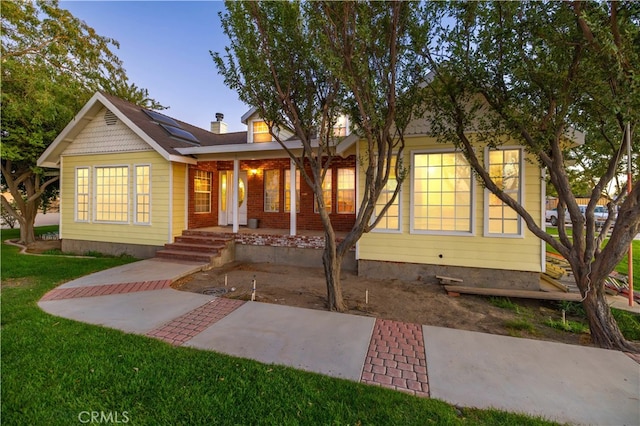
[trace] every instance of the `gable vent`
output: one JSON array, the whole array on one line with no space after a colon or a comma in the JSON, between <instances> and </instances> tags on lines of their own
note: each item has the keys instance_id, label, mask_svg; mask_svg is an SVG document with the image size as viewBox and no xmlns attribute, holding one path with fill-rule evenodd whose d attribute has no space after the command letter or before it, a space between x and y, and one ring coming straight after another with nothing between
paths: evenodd
<instances>
[{"instance_id":1,"label":"gable vent","mask_svg":"<svg viewBox=\"0 0 640 426\"><path fill-rule=\"evenodd\" d=\"M109 125L115 125L117 122L117 118L115 114L109 110L107 110L104 115L104 119L106 124Z\"/></svg>"}]
</instances>

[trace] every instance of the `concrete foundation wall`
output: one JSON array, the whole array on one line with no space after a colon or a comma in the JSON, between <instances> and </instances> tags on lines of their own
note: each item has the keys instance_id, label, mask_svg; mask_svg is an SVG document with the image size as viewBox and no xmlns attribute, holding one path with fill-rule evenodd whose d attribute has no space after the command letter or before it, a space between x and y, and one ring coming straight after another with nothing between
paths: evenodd
<instances>
[{"instance_id":1,"label":"concrete foundation wall","mask_svg":"<svg viewBox=\"0 0 640 426\"><path fill-rule=\"evenodd\" d=\"M139 245L133 244L115 243L92 241L66 239L62 239L61 246L61 250L66 253L75 253L81 255L91 251L115 256L128 255L141 259L153 258L161 246Z\"/></svg>"},{"instance_id":2,"label":"concrete foundation wall","mask_svg":"<svg viewBox=\"0 0 640 426\"><path fill-rule=\"evenodd\" d=\"M323 251L318 249L271 246L265 246L245 245L236 243L235 248L235 260L242 262L264 262L287 265L306 267L323 267L322 258ZM357 271L358 265L355 259L355 252L351 251L345 255L342 266L342 269L346 271Z\"/></svg>"},{"instance_id":3,"label":"concrete foundation wall","mask_svg":"<svg viewBox=\"0 0 640 426\"><path fill-rule=\"evenodd\" d=\"M427 283L437 284L436 275L462 279L464 281L460 285L472 287L509 289L540 290L540 280L539 273L533 272L464 267L392 262L388 262L364 260L358 260L358 275L366 278L385 279L397 279L407 281L421 281Z\"/></svg>"}]
</instances>

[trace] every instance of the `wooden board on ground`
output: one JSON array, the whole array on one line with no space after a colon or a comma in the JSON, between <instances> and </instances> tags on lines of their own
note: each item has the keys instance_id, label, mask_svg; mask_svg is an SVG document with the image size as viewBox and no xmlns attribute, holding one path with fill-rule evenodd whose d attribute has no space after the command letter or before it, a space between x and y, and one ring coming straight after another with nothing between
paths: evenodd
<instances>
[{"instance_id":1,"label":"wooden board on ground","mask_svg":"<svg viewBox=\"0 0 640 426\"><path fill-rule=\"evenodd\" d=\"M545 300L581 301L581 296L576 293L566 293L558 291L554 292L506 289L486 288L472 287L449 285L445 285L444 287L447 292L466 294L507 297L525 298Z\"/></svg>"},{"instance_id":2,"label":"wooden board on ground","mask_svg":"<svg viewBox=\"0 0 640 426\"><path fill-rule=\"evenodd\" d=\"M563 292L569 292L569 288L565 285L549 276L545 274L541 274L540 277L541 278L540 283L540 287L542 291L557 291L559 290Z\"/></svg>"}]
</instances>

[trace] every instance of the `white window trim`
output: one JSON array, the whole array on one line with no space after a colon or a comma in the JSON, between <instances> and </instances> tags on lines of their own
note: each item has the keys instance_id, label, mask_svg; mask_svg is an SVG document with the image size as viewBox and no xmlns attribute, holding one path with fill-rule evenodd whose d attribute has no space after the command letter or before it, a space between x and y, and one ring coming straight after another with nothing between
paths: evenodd
<instances>
[{"instance_id":1,"label":"white window trim","mask_svg":"<svg viewBox=\"0 0 640 426\"><path fill-rule=\"evenodd\" d=\"M91 205L92 198L91 193L92 178L91 168L87 166L81 166L75 167L74 174L74 192L75 196L74 201L74 221L80 223L90 223L91 221L92 206ZM78 219L78 171L79 169L87 170L87 177L88 181L87 186L87 220L82 220Z\"/></svg>"},{"instance_id":2,"label":"white window trim","mask_svg":"<svg viewBox=\"0 0 640 426\"><path fill-rule=\"evenodd\" d=\"M297 198L296 201L296 214L299 214L301 210L301 179L300 170L296 168L295 178L296 182L296 188L295 190ZM283 199L284 203L283 210L286 213L291 213L291 208L287 209L286 203L287 196L291 190L287 188L288 184L290 187L290 179L286 178L288 173L290 178L291 169L285 169L283 173L284 177L283 195L284 195ZM289 204L291 206L291 199Z\"/></svg>"},{"instance_id":3,"label":"white window trim","mask_svg":"<svg viewBox=\"0 0 640 426\"><path fill-rule=\"evenodd\" d=\"M357 202L356 193L356 187L355 189L356 182L355 175L357 172L357 167L337 167L336 170L336 209L335 207L336 214L345 215L349 215L347 214L354 215L356 212L356 206ZM353 170L354 174L354 178L353 182L354 186L353 188L354 200L354 210L350 212L343 211L339 211L339 203L338 198L339 200L340 184L340 170ZM333 188L332 190L332 196L333 194Z\"/></svg>"},{"instance_id":4,"label":"white window trim","mask_svg":"<svg viewBox=\"0 0 640 426\"><path fill-rule=\"evenodd\" d=\"M193 180L194 184L194 214L198 215L201 214L212 214L212 205L211 196L213 192L214 175L212 171L206 170L196 169ZM196 191L195 184L196 176L198 172L202 172L207 173L210 177L210 187L208 192L209 196L209 207L208 211L200 212L195 212L195 193L203 193L206 191ZM228 181L227 184L228 186Z\"/></svg>"},{"instance_id":5,"label":"white window trim","mask_svg":"<svg viewBox=\"0 0 640 426\"><path fill-rule=\"evenodd\" d=\"M396 200L398 204L398 229L382 228L378 228L378 226L371 230L371 232L389 234L402 234L403 226L403 196L404 192L405 182L403 182L400 187ZM377 219L374 207L374 211L372 215L372 222ZM396 157L398 153L393 153L393 156ZM377 199L376 202L377 205Z\"/></svg>"},{"instance_id":6,"label":"white window trim","mask_svg":"<svg viewBox=\"0 0 640 426\"><path fill-rule=\"evenodd\" d=\"M489 233L489 197L492 192L485 188L484 191L484 201L483 205L484 217L483 236L489 238L511 238L520 239L525 237L524 225L522 217L518 215L518 226L519 232L515 234L493 233ZM494 150L520 150L519 166L520 182L519 181L518 196L522 206L526 205L524 197L525 178L524 157L524 150L522 146L516 145L506 145ZM485 147L484 154L484 159L485 169L489 171L489 153L492 149Z\"/></svg>"},{"instance_id":7,"label":"white window trim","mask_svg":"<svg viewBox=\"0 0 640 426\"><path fill-rule=\"evenodd\" d=\"M152 210L153 212L152 203L152 167L150 163L143 163L139 164L134 164L133 167L134 172L132 177L133 195L133 201L134 209L132 213L133 215L133 223L137 225L143 225L147 226L152 224ZM137 222L138 205L137 180L137 176L136 172L138 167L145 167L145 166L149 168L149 190L148 194L149 198L149 222Z\"/></svg>"},{"instance_id":8,"label":"white window trim","mask_svg":"<svg viewBox=\"0 0 640 426\"><path fill-rule=\"evenodd\" d=\"M410 151L411 161L410 184L410 203L409 208L410 222L409 226L410 228L409 233L419 235L459 236L471 237L475 236L476 222L476 187L473 168L469 165L471 169L470 186L470 231L438 231L420 230L414 229L414 206L415 202L414 195L415 154L457 153L461 152L453 149L433 149L431 150L414 150Z\"/></svg>"},{"instance_id":9,"label":"white window trim","mask_svg":"<svg viewBox=\"0 0 640 426\"><path fill-rule=\"evenodd\" d=\"M93 195L91 198L93 202L93 223L123 225L127 225L131 223L131 173L131 167L127 164L112 164L108 165L100 165L94 166L92 175L93 179L93 183L92 187L93 191ZM127 219L124 221L113 221L97 220L97 175L97 170L101 168L127 168L127 191L128 189L127 198Z\"/></svg>"}]
</instances>

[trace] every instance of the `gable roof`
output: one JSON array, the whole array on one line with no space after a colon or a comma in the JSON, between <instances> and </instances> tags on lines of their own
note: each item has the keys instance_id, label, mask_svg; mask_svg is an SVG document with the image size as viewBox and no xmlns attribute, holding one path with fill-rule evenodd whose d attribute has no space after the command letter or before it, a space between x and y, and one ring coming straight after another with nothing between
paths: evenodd
<instances>
[{"instance_id":1,"label":"gable roof","mask_svg":"<svg viewBox=\"0 0 640 426\"><path fill-rule=\"evenodd\" d=\"M181 129L190 133L197 139L198 143L190 142L180 138L174 137L139 106L111 95L101 92L97 92L93 96L56 138L40 157L37 162L37 166L59 168L60 157L66 148L73 142L75 138L96 115L104 107L110 111L129 128L164 158L168 161L196 164L196 160L190 156L186 156L177 151L181 148L200 146L233 145L246 143L247 132L238 132L222 134L216 134L176 119L171 119L179 125ZM161 116L168 117L162 113Z\"/></svg>"}]
</instances>

